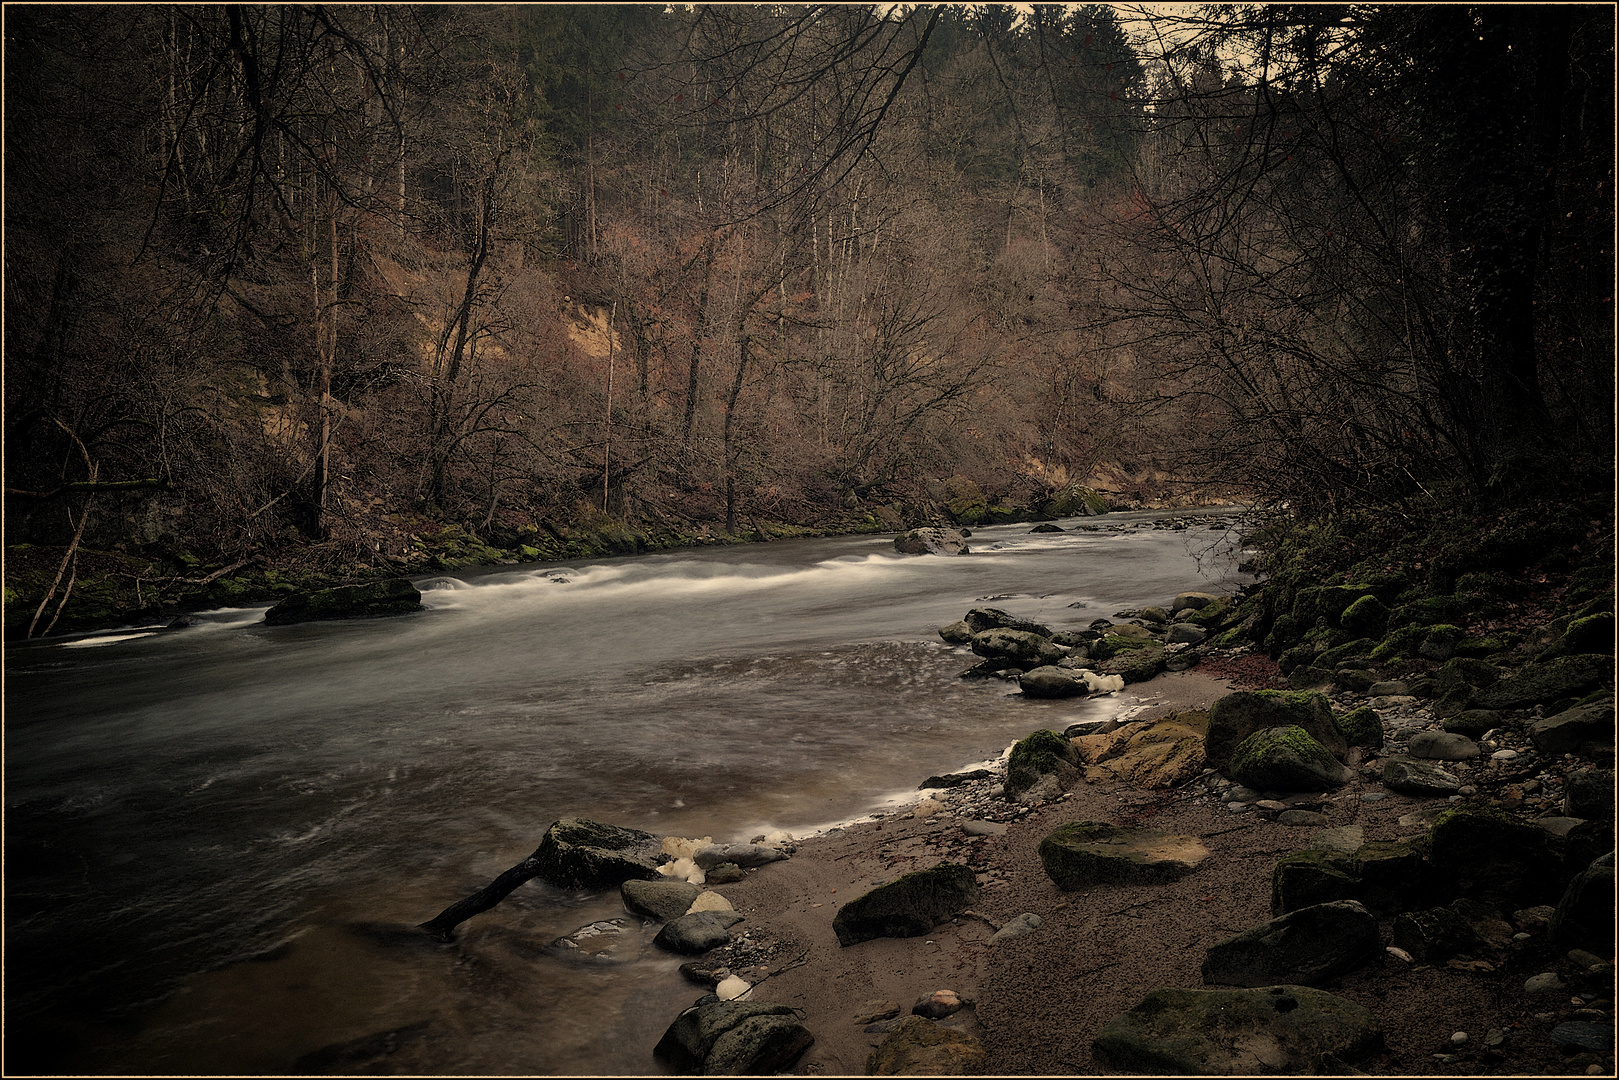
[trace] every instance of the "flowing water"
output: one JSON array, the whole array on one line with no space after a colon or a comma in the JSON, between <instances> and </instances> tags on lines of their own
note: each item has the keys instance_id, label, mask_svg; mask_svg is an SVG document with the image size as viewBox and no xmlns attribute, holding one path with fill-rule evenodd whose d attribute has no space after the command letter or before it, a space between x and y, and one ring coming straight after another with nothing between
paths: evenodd
<instances>
[{"instance_id":1,"label":"flowing water","mask_svg":"<svg viewBox=\"0 0 1619 1080\"><path fill-rule=\"evenodd\" d=\"M9 648L6 659L6 1072L201 1073L345 1072L387 1049L403 1069L430 1073L639 1074L657 1071L650 1046L696 991L655 948L614 968L570 965L539 950L582 924L623 914L616 896L572 895L534 881L461 929L456 947L431 947L395 929L421 922L530 854L552 820L576 815L666 834L740 841L774 828L799 836L915 798L920 779L994 758L1028 731L1117 712L1124 696L1064 702L1022 700L1007 684L956 679L975 658L935 632L983 601L1064 629L1191 590L1229 591L1239 581L1224 528L1152 529L1148 513L1111 515L1061 533L1031 534L1026 524L979 530L969 557L897 556L888 536L784 542L441 576L418 581L427 611L400 619L265 627L261 608L209 612L184 629L111 633Z\"/></svg>"}]
</instances>

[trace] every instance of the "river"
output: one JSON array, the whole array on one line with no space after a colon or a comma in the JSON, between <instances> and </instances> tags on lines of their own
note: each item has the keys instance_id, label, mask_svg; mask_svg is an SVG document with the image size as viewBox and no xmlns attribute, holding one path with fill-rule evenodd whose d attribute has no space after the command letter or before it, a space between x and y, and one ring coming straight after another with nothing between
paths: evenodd
<instances>
[{"instance_id":1,"label":"river","mask_svg":"<svg viewBox=\"0 0 1619 1080\"><path fill-rule=\"evenodd\" d=\"M427 611L397 619L265 627L262 607L205 612L185 629L139 629L13 645L6 650L6 1070L132 1074L344 1072L342 1044L402 1028L418 1068L433 1073L624 1075L658 1071L649 1050L673 1016L699 993L657 949L616 968L573 967L538 950L586 922L623 914L616 896L571 895L534 881L461 929L456 947L425 947L388 928L418 924L525 857L554 819L578 815L664 834L737 841L779 828L800 836L914 799L920 779L992 759L1029 731L1118 712L1129 694L1078 701L1025 701L1006 684L955 678L976 659L935 632L983 602L1063 628L1168 599L1181 590L1233 590L1235 535L1188 512L1185 530L1152 528L1161 511L1062 521L1068 532L1032 534L1027 524L980 529L968 557L899 556L886 535L684 550L641 557L499 568L418 579Z\"/></svg>"}]
</instances>

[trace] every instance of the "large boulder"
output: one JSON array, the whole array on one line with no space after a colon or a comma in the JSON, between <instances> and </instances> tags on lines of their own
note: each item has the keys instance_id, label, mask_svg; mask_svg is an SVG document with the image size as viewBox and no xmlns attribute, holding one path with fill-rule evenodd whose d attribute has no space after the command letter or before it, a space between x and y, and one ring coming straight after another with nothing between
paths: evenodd
<instances>
[{"instance_id":1,"label":"large boulder","mask_svg":"<svg viewBox=\"0 0 1619 1080\"><path fill-rule=\"evenodd\" d=\"M1529 725L1528 734L1536 749L1544 754L1557 755L1580 752L1596 746L1612 746L1615 741L1615 702L1610 698L1589 704L1574 707L1534 721Z\"/></svg>"},{"instance_id":2,"label":"large boulder","mask_svg":"<svg viewBox=\"0 0 1619 1080\"><path fill-rule=\"evenodd\" d=\"M1289 854L1278 860L1272 871L1271 911L1274 917L1307 907L1348 900L1359 900L1362 893L1362 882L1352 856L1328 849L1310 849Z\"/></svg>"},{"instance_id":3,"label":"large boulder","mask_svg":"<svg viewBox=\"0 0 1619 1080\"><path fill-rule=\"evenodd\" d=\"M1076 821L1060 826L1041 841L1038 852L1047 874L1059 888L1067 892L1094 884L1159 884L1175 880L1193 872L1210 854L1198 838L1096 821Z\"/></svg>"},{"instance_id":4,"label":"large boulder","mask_svg":"<svg viewBox=\"0 0 1619 1080\"><path fill-rule=\"evenodd\" d=\"M981 1043L976 1036L956 1028L940 1026L920 1015L911 1015L898 1021L869 1056L866 1065L866 1076L900 1076L917 1075L960 1076L976 1074L981 1068L986 1056Z\"/></svg>"},{"instance_id":5,"label":"large boulder","mask_svg":"<svg viewBox=\"0 0 1619 1080\"><path fill-rule=\"evenodd\" d=\"M1429 834L1429 856L1436 880L1445 883L1452 896L1511 902L1517 907L1556 902L1566 878L1563 873L1559 838L1549 832L1491 807L1463 804L1437 816Z\"/></svg>"},{"instance_id":6,"label":"large boulder","mask_svg":"<svg viewBox=\"0 0 1619 1080\"><path fill-rule=\"evenodd\" d=\"M974 871L965 865L942 863L929 869L908 874L865 893L840 909L833 920L833 928L841 946L847 946L881 937L914 937L923 935L977 901L979 890Z\"/></svg>"},{"instance_id":7,"label":"large boulder","mask_svg":"<svg viewBox=\"0 0 1619 1080\"><path fill-rule=\"evenodd\" d=\"M1570 817L1608 821L1613 821L1615 808L1615 772L1610 769L1585 769L1569 774L1565 779L1564 813Z\"/></svg>"},{"instance_id":8,"label":"large boulder","mask_svg":"<svg viewBox=\"0 0 1619 1080\"><path fill-rule=\"evenodd\" d=\"M1376 917L1357 901L1345 900L1297 909L1209 948L1201 969L1204 983L1249 987L1267 986L1285 983L1316 986L1380 958L1383 953Z\"/></svg>"},{"instance_id":9,"label":"large boulder","mask_svg":"<svg viewBox=\"0 0 1619 1080\"><path fill-rule=\"evenodd\" d=\"M1193 712L1170 715L1147 725L1130 725L1110 735L1087 736L1073 741L1082 760L1112 776L1140 788L1151 789L1174 787L1192 780L1201 774L1205 760L1201 729L1207 714Z\"/></svg>"},{"instance_id":10,"label":"large boulder","mask_svg":"<svg viewBox=\"0 0 1619 1080\"><path fill-rule=\"evenodd\" d=\"M992 628L975 634L971 641L971 648L974 653L1007 667L1016 667L1026 671L1039 667L1054 665L1065 656L1065 652L1044 636L1028 631Z\"/></svg>"},{"instance_id":11,"label":"large boulder","mask_svg":"<svg viewBox=\"0 0 1619 1080\"><path fill-rule=\"evenodd\" d=\"M1349 746L1334 721L1330 701L1323 694L1307 692L1239 691L1217 699L1211 708L1206 739L1206 752L1211 766L1224 770L1237 746L1255 732L1269 728L1295 725L1302 728L1335 757L1341 757Z\"/></svg>"},{"instance_id":12,"label":"large boulder","mask_svg":"<svg viewBox=\"0 0 1619 1080\"><path fill-rule=\"evenodd\" d=\"M1340 786L1352 778L1353 774L1304 729L1295 724L1262 729L1248 736L1233 751L1224 773L1234 781L1257 790L1298 791L1324 791Z\"/></svg>"},{"instance_id":13,"label":"large boulder","mask_svg":"<svg viewBox=\"0 0 1619 1080\"><path fill-rule=\"evenodd\" d=\"M1372 1012L1355 1002L1303 986L1283 985L1249 989L1160 989L1152 991L1127 1013L1107 1024L1092 1045L1099 1060L1117 1072L1165 1075L1247 1075L1304 1074L1325 1054L1349 1063L1362 1060L1382 1048L1382 1032Z\"/></svg>"},{"instance_id":14,"label":"large boulder","mask_svg":"<svg viewBox=\"0 0 1619 1080\"><path fill-rule=\"evenodd\" d=\"M404 577L360 585L346 586L290 595L266 611L264 622L270 625L283 625L312 621L387 617L423 610L420 592Z\"/></svg>"},{"instance_id":15,"label":"large boulder","mask_svg":"<svg viewBox=\"0 0 1619 1080\"><path fill-rule=\"evenodd\" d=\"M630 879L656 880L661 852L661 839L649 833L584 819L561 819L550 825L533 857L538 863L538 876L550 883L567 888L599 889L618 886Z\"/></svg>"},{"instance_id":16,"label":"large boulder","mask_svg":"<svg viewBox=\"0 0 1619 1080\"><path fill-rule=\"evenodd\" d=\"M1480 691L1476 696L1475 703L1480 708L1492 710L1529 708L1537 704L1551 704L1567 698L1578 698L1611 681L1613 673L1613 657L1591 654L1578 654L1559 658L1546 663L1529 665L1516 674Z\"/></svg>"},{"instance_id":17,"label":"large boulder","mask_svg":"<svg viewBox=\"0 0 1619 1080\"><path fill-rule=\"evenodd\" d=\"M905 554L962 555L970 553L967 537L958 530L942 528L923 528L912 530L896 538L894 544L896 550Z\"/></svg>"},{"instance_id":18,"label":"large boulder","mask_svg":"<svg viewBox=\"0 0 1619 1080\"><path fill-rule=\"evenodd\" d=\"M682 1075L773 1075L790 1069L815 1039L798 1021L798 1013L791 1006L751 1001L728 1001L703 1004L687 1009L670 1026L654 1049L654 1056Z\"/></svg>"}]
</instances>

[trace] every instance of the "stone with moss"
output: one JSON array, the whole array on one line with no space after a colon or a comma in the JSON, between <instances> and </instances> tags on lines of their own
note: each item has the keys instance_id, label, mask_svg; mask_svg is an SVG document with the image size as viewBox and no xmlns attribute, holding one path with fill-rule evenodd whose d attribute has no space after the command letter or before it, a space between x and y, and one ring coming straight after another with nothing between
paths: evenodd
<instances>
[{"instance_id":1,"label":"stone with moss","mask_svg":"<svg viewBox=\"0 0 1619 1080\"><path fill-rule=\"evenodd\" d=\"M1064 651L1045 637L1028 631L999 628L992 628L973 635L970 645L973 652L990 660L1001 662L1005 666L1014 666L1026 670L1056 664L1065 656Z\"/></svg>"},{"instance_id":2,"label":"stone with moss","mask_svg":"<svg viewBox=\"0 0 1619 1080\"><path fill-rule=\"evenodd\" d=\"M1353 857L1334 850L1313 849L1292 853L1277 861L1272 872L1271 912L1274 917L1303 907L1343 900L1361 900L1362 885Z\"/></svg>"},{"instance_id":3,"label":"stone with moss","mask_svg":"<svg viewBox=\"0 0 1619 1080\"><path fill-rule=\"evenodd\" d=\"M405 614L423 610L419 591L405 578L394 578L367 584L340 587L290 595L266 612L265 622L270 625L284 625L312 621L375 618Z\"/></svg>"},{"instance_id":4,"label":"stone with moss","mask_svg":"<svg viewBox=\"0 0 1619 1080\"><path fill-rule=\"evenodd\" d=\"M539 878L561 887L595 889L620 886L629 879L657 880L662 841L650 833L586 819L570 818L555 821L543 836L539 847L531 858L536 862Z\"/></svg>"},{"instance_id":5,"label":"stone with moss","mask_svg":"<svg viewBox=\"0 0 1619 1080\"><path fill-rule=\"evenodd\" d=\"M1368 706L1362 706L1335 718L1338 727L1348 745L1376 749L1383 745L1385 734L1382 719L1375 709Z\"/></svg>"},{"instance_id":6,"label":"stone with moss","mask_svg":"<svg viewBox=\"0 0 1619 1080\"><path fill-rule=\"evenodd\" d=\"M974 871L965 865L941 863L931 868L911 873L873 889L842 907L833 919L833 929L842 947L881 937L918 937L972 905L978 900L979 890Z\"/></svg>"},{"instance_id":7,"label":"stone with moss","mask_svg":"<svg viewBox=\"0 0 1619 1080\"><path fill-rule=\"evenodd\" d=\"M1340 627L1343 614L1363 597L1372 594L1371 587L1357 584L1332 586L1317 586L1300 589L1296 595L1292 609L1294 617L1305 623L1313 623L1318 619L1325 619L1329 626Z\"/></svg>"},{"instance_id":8,"label":"stone with moss","mask_svg":"<svg viewBox=\"0 0 1619 1080\"><path fill-rule=\"evenodd\" d=\"M1234 781L1258 790L1293 791L1322 791L1341 786L1354 775L1303 728L1295 724L1263 729L1248 736L1233 750L1228 766L1222 771Z\"/></svg>"},{"instance_id":9,"label":"stone with moss","mask_svg":"<svg viewBox=\"0 0 1619 1080\"><path fill-rule=\"evenodd\" d=\"M1371 841L1357 849L1352 856L1353 872L1361 882L1360 899L1369 909L1386 912L1404 910L1424 901L1431 888L1427 863L1423 860L1427 843L1408 840Z\"/></svg>"},{"instance_id":10,"label":"stone with moss","mask_svg":"<svg viewBox=\"0 0 1619 1080\"><path fill-rule=\"evenodd\" d=\"M1343 629L1358 636L1373 637L1379 635L1386 629L1390 614L1386 605L1374 595L1368 594L1360 597L1343 610L1339 620Z\"/></svg>"},{"instance_id":11,"label":"stone with moss","mask_svg":"<svg viewBox=\"0 0 1619 1080\"><path fill-rule=\"evenodd\" d=\"M1102 674L1119 675L1127 683L1144 682L1154 677L1164 669L1166 653L1162 646L1144 643L1145 647L1124 650L1097 665L1097 671Z\"/></svg>"},{"instance_id":12,"label":"stone with moss","mask_svg":"<svg viewBox=\"0 0 1619 1080\"><path fill-rule=\"evenodd\" d=\"M1478 707L1497 710L1529 708L1537 704L1550 704L1566 698L1578 698L1599 687L1611 687L1613 676L1613 657L1593 654L1580 654L1561 657L1544 664L1534 664L1482 691L1477 697Z\"/></svg>"},{"instance_id":13,"label":"stone with moss","mask_svg":"<svg viewBox=\"0 0 1619 1080\"><path fill-rule=\"evenodd\" d=\"M1538 658L1543 661L1566 655L1583 654L1596 654L1613 655L1615 650L1615 614L1611 611L1603 611L1587 616L1573 619L1559 639Z\"/></svg>"},{"instance_id":14,"label":"stone with moss","mask_svg":"<svg viewBox=\"0 0 1619 1080\"><path fill-rule=\"evenodd\" d=\"M1256 731L1279 726L1297 725L1335 756L1343 754L1348 747L1334 720L1330 702L1323 694L1306 691L1239 691L1217 699L1211 707L1205 751L1212 766L1224 770L1237 746Z\"/></svg>"},{"instance_id":15,"label":"stone with moss","mask_svg":"<svg viewBox=\"0 0 1619 1080\"><path fill-rule=\"evenodd\" d=\"M1421 626L1453 623L1458 620L1464 620L1473 610L1473 601L1468 597L1455 595L1425 597L1404 603L1393 609L1388 620L1388 626L1393 629L1414 625Z\"/></svg>"},{"instance_id":16,"label":"stone with moss","mask_svg":"<svg viewBox=\"0 0 1619 1080\"><path fill-rule=\"evenodd\" d=\"M1076 821L1060 826L1041 841L1038 852L1047 874L1061 891L1070 891L1096 884L1163 884L1191 874L1209 855L1209 851L1196 837L1177 835L1150 829L1127 827L1099 821Z\"/></svg>"},{"instance_id":17,"label":"stone with moss","mask_svg":"<svg viewBox=\"0 0 1619 1080\"><path fill-rule=\"evenodd\" d=\"M1557 901L1564 879L1561 854L1561 838L1492 807L1466 803L1439 814L1429 832L1429 855L1437 879L1443 880L1451 896L1506 901L1521 907Z\"/></svg>"},{"instance_id":18,"label":"stone with moss","mask_svg":"<svg viewBox=\"0 0 1619 1080\"><path fill-rule=\"evenodd\" d=\"M1068 739L1054 731L1043 729L1032 733L1014 745L1008 757L1005 785L1006 797L1013 802L1024 792L1032 788L1047 775L1056 775L1060 785L1065 791L1068 783L1077 778L1078 753Z\"/></svg>"},{"instance_id":19,"label":"stone with moss","mask_svg":"<svg viewBox=\"0 0 1619 1080\"><path fill-rule=\"evenodd\" d=\"M1377 645L1377 640L1367 637L1353 639L1348 642L1328 649L1317 656L1314 662L1319 666L1333 668L1348 660L1369 657Z\"/></svg>"}]
</instances>

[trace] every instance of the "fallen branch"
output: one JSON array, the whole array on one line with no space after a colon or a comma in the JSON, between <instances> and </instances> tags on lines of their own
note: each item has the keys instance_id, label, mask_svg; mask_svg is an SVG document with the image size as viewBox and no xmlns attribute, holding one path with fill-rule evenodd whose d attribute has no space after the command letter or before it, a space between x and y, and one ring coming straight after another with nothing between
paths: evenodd
<instances>
[{"instance_id":1,"label":"fallen branch","mask_svg":"<svg viewBox=\"0 0 1619 1080\"><path fill-rule=\"evenodd\" d=\"M429 921L419 924L419 928L444 941L451 940L453 929L462 922L495 906L519 886L541 873L538 850L518 864L505 871L479 892L450 906Z\"/></svg>"}]
</instances>

